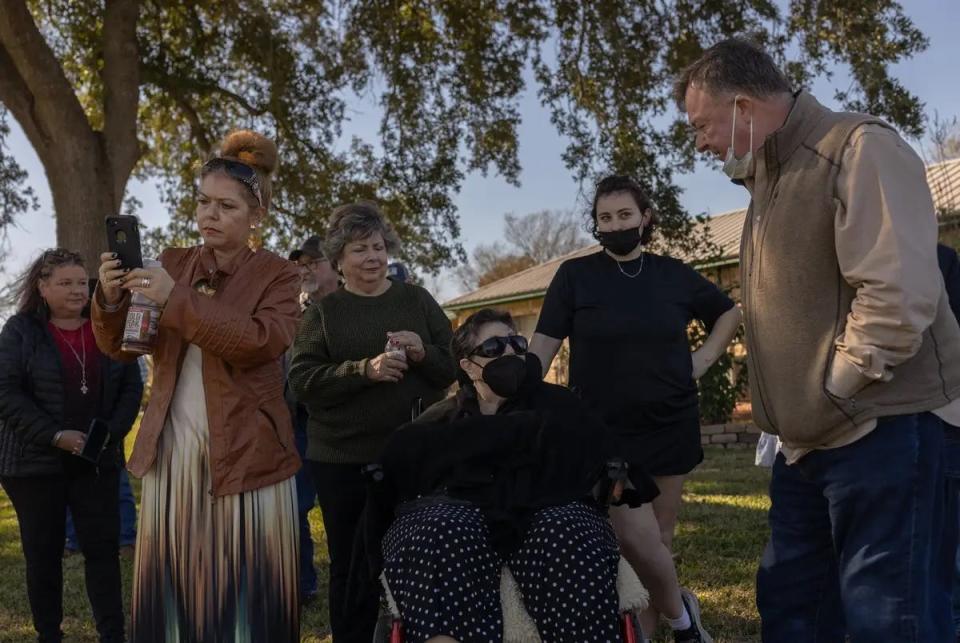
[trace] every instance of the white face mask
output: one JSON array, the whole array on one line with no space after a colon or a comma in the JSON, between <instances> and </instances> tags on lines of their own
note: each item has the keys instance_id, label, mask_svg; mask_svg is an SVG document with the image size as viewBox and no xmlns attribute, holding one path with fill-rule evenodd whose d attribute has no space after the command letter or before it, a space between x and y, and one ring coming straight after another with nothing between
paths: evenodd
<instances>
[{"instance_id":1,"label":"white face mask","mask_svg":"<svg viewBox=\"0 0 960 643\"><path fill-rule=\"evenodd\" d=\"M749 149L745 155L739 159L735 158L734 143L736 128L737 106L736 101L740 96L736 95L734 99L733 110L733 122L731 136L731 141L723 166L723 171L731 180L742 180L753 175L754 171L753 146L753 120L751 117L750 126L750 144Z\"/></svg>"}]
</instances>

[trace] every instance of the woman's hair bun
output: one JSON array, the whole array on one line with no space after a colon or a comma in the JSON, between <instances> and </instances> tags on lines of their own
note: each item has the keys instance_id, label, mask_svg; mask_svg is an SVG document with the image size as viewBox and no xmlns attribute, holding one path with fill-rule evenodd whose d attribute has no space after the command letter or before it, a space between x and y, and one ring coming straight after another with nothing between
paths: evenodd
<instances>
[{"instance_id":1,"label":"woman's hair bun","mask_svg":"<svg viewBox=\"0 0 960 643\"><path fill-rule=\"evenodd\" d=\"M220 146L220 156L238 160L257 169L264 174L270 175L276 168L278 157L277 145L269 138L251 130L234 130L226 135Z\"/></svg>"}]
</instances>

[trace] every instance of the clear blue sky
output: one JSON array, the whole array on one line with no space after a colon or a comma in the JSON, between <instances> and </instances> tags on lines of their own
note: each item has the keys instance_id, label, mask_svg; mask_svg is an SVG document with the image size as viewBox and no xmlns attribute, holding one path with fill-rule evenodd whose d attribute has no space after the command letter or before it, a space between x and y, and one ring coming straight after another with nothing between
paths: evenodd
<instances>
[{"instance_id":1,"label":"clear blue sky","mask_svg":"<svg viewBox=\"0 0 960 643\"><path fill-rule=\"evenodd\" d=\"M517 189L496 176L470 175L455 200L460 212L463 244L469 251L479 243L488 243L501 238L502 215L509 212L520 214L546 209L584 209L579 186L573 182L560 157L565 145L555 132L544 109L540 107L534 88L529 88L522 100L523 123L520 129L521 186ZM925 111L932 116L935 109L943 116L960 115L960 87L956 65L960 58L960 38L956 35L960 21L960 3L956 0L911 0L903 3L907 13L930 40L930 47L917 57L896 66L892 72L925 104ZM11 151L30 176L29 181L40 197L41 209L22 218L10 232L11 254L6 266L8 274L17 272L42 249L56 243L51 201L42 165L11 116L12 134L8 141ZM746 192L730 184L714 165L697 167L694 173L680 177L679 183L685 190L681 201L693 213L718 214L747 204ZM369 141L376 140L377 110L373 102L352 104L352 122L345 127L345 136L357 135ZM146 225L153 226L165 224L167 215L153 185L133 183L127 188L145 204L140 213ZM831 107L834 87L847 87L848 79L839 72L830 82L821 81L812 88L820 100ZM451 278L430 283L439 299L444 300L458 293L458 287Z\"/></svg>"}]
</instances>

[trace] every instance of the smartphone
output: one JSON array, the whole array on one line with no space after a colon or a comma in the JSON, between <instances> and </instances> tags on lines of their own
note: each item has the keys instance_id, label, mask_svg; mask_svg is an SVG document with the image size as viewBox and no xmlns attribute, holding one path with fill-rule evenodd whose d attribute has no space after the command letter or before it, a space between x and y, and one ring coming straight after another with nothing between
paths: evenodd
<instances>
[{"instance_id":1,"label":"smartphone","mask_svg":"<svg viewBox=\"0 0 960 643\"><path fill-rule=\"evenodd\" d=\"M110 252L115 253L120 261L122 268L143 268L143 263L139 229L139 221L137 217L130 215L111 215L106 218L106 228L108 245Z\"/></svg>"},{"instance_id":2,"label":"smartphone","mask_svg":"<svg viewBox=\"0 0 960 643\"><path fill-rule=\"evenodd\" d=\"M86 439L83 448L78 456L93 463L97 463L109 439L109 430L105 421L94 417L86 433Z\"/></svg>"}]
</instances>

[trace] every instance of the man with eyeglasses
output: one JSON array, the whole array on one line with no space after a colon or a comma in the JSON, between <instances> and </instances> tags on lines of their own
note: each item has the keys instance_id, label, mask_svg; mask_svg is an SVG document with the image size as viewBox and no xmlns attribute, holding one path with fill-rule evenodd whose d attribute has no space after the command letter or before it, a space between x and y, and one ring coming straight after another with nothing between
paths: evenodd
<instances>
[{"instance_id":1,"label":"man with eyeglasses","mask_svg":"<svg viewBox=\"0 0 960 643\"><path fill-rule=\"evenodd\" d=\"M732 39L714 45L683 72L675 87L675 98L695 131L697 149L722 159L725 175L746 187L751 196L739 259L754 421L765 431L779 435L783 446L773 465L770 487L770 538L757 574L757 601L763 641L954 641L947 591L942 586L939 553L944 535L944 423L960 425L960 335L936 261L937 220L922 160L890 125L871 115L832 111L804 90L795 92L768 52L748 41Z\"/></svg>"},{"instance_id":2,"label":"man with eyeglasses","mask_svg":"<svg viewBox=\"0 0 960 643\"><path fill-rule=\"evenodd\" d=\"M326 295L336 290L338 286L338 275L323 252L321 238L315 235L308 238L299 248L292 251L289 255L289 259L297 264L300 271L301 281L301 305L305 309Z\"/></svg>"},{"instance_id":3,"label":"man with eyeglasses","mask_svg":"<svg viewBox=\"0 0 960 643\"><path fill-rule=\"evenodd\" d=\"M304 310L338 288L338 275L323 252L321 237L312 235L287 257L297 264L301 279L300 305ZM316 490L307 468L303 466L296 476L300 536L301 586L301 604L309 603L315 598L318 590L317 574L313 562L313 547L308 516L316 503ZM306 408L295 401L290 392L289 387L285 387L285 396L293 418L295 441L301 459L305 456L307 441L306 431L308 416ZM284 373L289 365L289 356L284 355Z\"/></svg>"}]
</instances>

